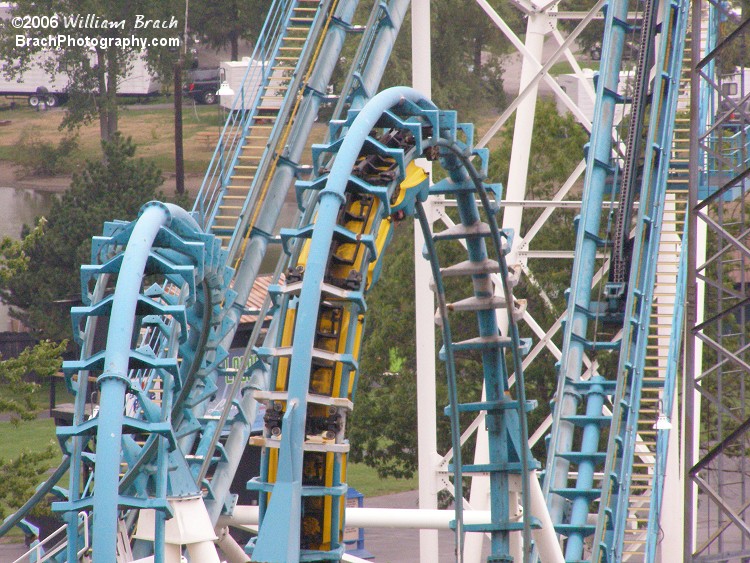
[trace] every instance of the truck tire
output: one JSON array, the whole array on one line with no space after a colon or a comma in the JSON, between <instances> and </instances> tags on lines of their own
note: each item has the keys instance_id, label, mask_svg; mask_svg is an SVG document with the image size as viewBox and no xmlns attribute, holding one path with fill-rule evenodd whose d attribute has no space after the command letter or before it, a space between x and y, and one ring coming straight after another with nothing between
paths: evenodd
<instances>
[{"instance_id":1,"label":"truck tire","mask_svg":"<svg viewBox=\"0 0 750 563\"><path fill-rule=\"evenodd\" d=\"M215 104L217 101L217 97L215 93L210 91L206 91L202 96L202 101L204 104L211 105Z\"/></svg>"},{"instance_id":2,"label":"truck tire","mask_svg":"<svg viewBox=\"0 0 750 563\"><path fill-rule=\"evenodd\" d=\"M57 107L59 104L59 100L57 96L53 94L50 94L46 96L46 100L45 101L48 108L50 108Z\"/></svg>"},{"instance_id":3,"label":"truck tire","mask_svg":"<svg viewBox=\"0 0 750 563\"><path fill-rule=\"evenodd\" d=\"M36 95L32 95L28 97L28 102L29 106L36 108L39 105L40 101L39 97Z\"/></svg>"}]
</instances>

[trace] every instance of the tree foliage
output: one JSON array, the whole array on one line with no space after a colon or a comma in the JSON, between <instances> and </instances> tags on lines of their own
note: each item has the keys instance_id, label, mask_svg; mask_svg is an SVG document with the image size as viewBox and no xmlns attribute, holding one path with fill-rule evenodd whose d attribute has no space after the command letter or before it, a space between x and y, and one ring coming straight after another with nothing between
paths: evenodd
<instances>
[{"instance_id":1,"label":"tree foliage","mask_svg":"<svg viewBox=\"0 0 750 563\"><path fill-rule=\"evenodd\" d=\"M135 147L132 141L117 134L111 141L102 143L105 161L88 161L82 172L73 176L71 186L60 199L54 201L48 217L19 242L5 239L0 246L0 298L12 307L11 314L46 338L58 339L70 337L69 308L80 299L79 265L90 262L91 236L100 233L103 222L114 219L133 220L142 205L157 196L157 189L162 183L161 173L153 164L134 158Z\"/></svg>"},{"instance_id":2,"label":"tree foliage","mask_svg":"<svg viewBox=\"0 0 750 563\"><path fill-rule=\"evenodd\" d=\"M28 377L32 372L41 378L48 378L58 371L61 365L61 355L67 343L43 341L34 347L25 349L17 358L0 361L0 413L9 413L13 424L18 424L20 420L30 420L36 417L36 405L33 395L39 391L39 385L29 381ZM24 451L16 459L0 460L0 519L5 516L4 507L19 508L33 493L35 487L39 484L40 476L48 467L57 450L51 443L47 448L37 452Z\"/></svg>"},{"instance_id":3,"label":"tree foliage","mask_svg":"<svg viewBox=\"0 0 750 563\"><path fill-rule=\"evenodd\" d=\"M34 347L27 348L17 357L0 361L0 385L4 391L0 396L0 413L10 413L12 421L25 420L33 420L36 415L36 404L34 400L34 395L39 389L39 385L29 380L29 375L35 373L38 378L48 378L55 374L61 367L61 356L66 346L66 342L56 343L48 341L42 341Z\"/></svg>"},{"instance_id":4,"label":"tree foliage","mask_svg":"<svg viewBox=\"0 0 750 563\"><path fill-rule=\"evenodd\" d=\"M254 43L260 34L271 3L269 0L253 0L249 2L242 2L238 0L231 0L223 2L216 2L208 0L195 0L190 3L189 25L209 46L215 49L222 49L229 46L231 60L235 61L239 59L239 40L246 40Z\"/></svg>"},{"instance_id":5,"label":"tree foliage","mask_svg":"<svg viewBox=\"0 0 750 563\"><path fill-rule=\"evenodd\" d=\"M45 17L56 16L57 28L39 26L35 29L23 29L23 34L32 40L31 44L18 46L16 42L18 30L9 25L0 28L0 59L4 64L3 72L9 78L18 79L31 68L42 68L61 82L65 83L65 76L69 77L67 113L62 125L73 128L99 117L101 139L109 140L118 129L117 93L119 84L132 66L136 58L144 55L152 72L165 76L180 52L177 47L153 46L153 41L181 38L184 27L184 3L174 0L162 0L155 2L116 0L18 0L11 4L10 13L12 17ZM66 43L59 49L44 48L49 36L57 34L74 38L75 44ZM148 40L150 44L143 53L139 45L128 45L123 42L133 37ZM95 15L99 22L125 22L123 25L101 27L92 20L84 24L87 15ZM136 27L146 21L159 22L159 26Z\"/></svg>"},{"instance_id":6,"label":"tree foliage","mask_svg":"<svg viewBox=\"0 0 750 563\"><path fill-rule=\"evenodd\" d=\"M413 222L406 221L396 225L396 231L384 264L380 279L368 298L367 324L360 364L360 372L355 409L349 431L352 447L350 457L351 461L364 462L378 470L379 475L401 478L411 477L417 469L417 424L416 349L414 294ZM448 401L444 373L439 362L436 376L438 439L439 448L446 450L450 447L449 419L441 411ZM464 400L477 400L481 389L475 363L463 361L459 369Z\"/></svg>"}]
</instances>

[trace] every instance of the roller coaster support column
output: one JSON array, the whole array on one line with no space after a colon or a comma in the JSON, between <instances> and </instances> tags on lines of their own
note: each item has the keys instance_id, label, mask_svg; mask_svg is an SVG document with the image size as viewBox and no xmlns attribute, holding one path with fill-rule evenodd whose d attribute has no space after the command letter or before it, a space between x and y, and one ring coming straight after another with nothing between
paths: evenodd
<instances>
[{"instance_id":1,"label":"roller coaster support column","mask_svg":"<svg viewBox=\"0 0 750 563\"><path fill-rule=\"evenodd\" d=\"M437 497L440 487L436 470L440 459L437 453L437 429L435 377L435 333L432 321L434 313L434 298L429 286L431 274L429 264L422 254L424 236L415 219L414 238L415 284L415 317L423 320L416 323L417 405L418 419L418 450L419 506L425 509L437 509ZM412 0L412 81L415 88L431 98L430 0ZM420 563L432 563L439 559L438 531L429 529L420 529ZM432 201L428 199L424 204L426 216L431 223L435 220ZM431 169L431 163L426 160L418 165L429 173Z\"/></svg>"},{"instance_id":2,"label":"roller coaster support column","mask_svg":"<svg viewBox=\"0 0 750 563\"><path fill-rule=\"evenodd\" d=\"M516 113L514 133L509 168L506 199L513 201L520 201L525 199L529 160L539 81L536 81L519 104ZM530 12L528 18L525 45L533 61L527 56L523 59L519 89L519 94L523 92L536 76L538 67L537 62L542 60L545 36L554 28L556 19L544 12ZM470 499L470 504L475 509L487 509L489 505L489 477L472 477ZM523 206L506 206L503 210L502 228L519 234L523 211ZM466 540L465 562L470 563L479 563L482 556L482 546L484 538L483 534L468 534ZM489 449L487 432L483 424L477 430L474 464L487 463ZM512 266L517 263L519 246L523 241L516 235L506 262ZM498 311L498 321L501 332L505 333L508 323L505 311ZM495 294L502 294L501 287L497 286Z\"/></svg>"},{"instance_id":3,"label":"roller coaster support column","mask_svg":"<svg viewBox=\"0 0 750 563\"><path fill-rule=\"evenodd\" d=\"M539 82L537 80L519 104L516 114L511 156L509 166L506 198L511 201L520 201L525 199L533 127ZM542 60L545 35L553 30L556 20L546 12L529 14L525 42L525 46L534 60L530 60L528 56L524 57L521 70L519 94L523 92L536 76L538 68L537 62ZM512 229L516 233L520 233L521 222L523 210L523 206L508 206L504 208L502 229ZM509 265L515 264L518 259L518 247L521 240L514 236L514 243L507 258Z\"/></svg>"},{"instance_id":4,"label":"roller coaster support column","mask_svg":"<svg viewBox=\"0 0 750 563\"><path fill-rule=\"evenodd\" d=\"M363 106L377 91L403 20L410 6L410 0L392 0L388 5L388 12L391 24L381 30L369 56L369 60L362 74L362 90L352 98L351 107L355 109Z\"/></svg>"},{"instance_id":5,"label":"roller coaster support column","mask_svg":"<svg viewBox=\"0 0 750 563\"><path fill-rule=\"evenodd\" d=\"M145 210L135 227L125 255L116 287L107 341L120 345L107 347L103 372L98 381L101 395L100 404L101 411L110 414L105 417L99 417L97 436L97 461L95 469L96 488L94 494L94 501L98 510L93 523L93 552L98 561L105 563L101 555L109 551L114 552L110 543L117 536L119 475L121 456L122 427L124 420L123 407L126 392L129 386L128 369L135 313L142 282L142 277L152 244L161 227L167 224L168 216L164 208L154 206Z\"/></svg>"},{"instance_id":6,"label":"roller coaster support column","mask_svg":"<svg viewBox=\"0 0 750 563\"><path fill-rule=\"evenodd\" d=\"M425 100L424 96L410 88L393 88L380 93L365 106L351 125L331 169L325 189L321 190L314 236L311 240L305 272L305 282L302 287L297 310L305 313L297 319L295 330L294 353L291 358L287 405L283 423L284 430L279 450L279 471L253 553L253 560L276 563L299 560L302 480L302 464L293 462L296 458L294 451L300 451L305 440L305 425L310 378L310 359L313 353L315 333L313 329L318 317L321 289L326 271L329 251L339 210L345 199L344 193L362 144L384 112L405 99L417 103Z\"/></svg>"}]
</instances>

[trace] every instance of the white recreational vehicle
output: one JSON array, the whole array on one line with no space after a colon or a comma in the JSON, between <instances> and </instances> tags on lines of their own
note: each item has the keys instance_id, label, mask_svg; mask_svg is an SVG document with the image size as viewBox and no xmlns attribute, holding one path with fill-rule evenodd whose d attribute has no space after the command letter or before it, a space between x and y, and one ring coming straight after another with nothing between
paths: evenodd
<instances>
[{"instance_id":1,"label":"white recreational vehicle","mask_svg":"<svg viewBox=\"0 0 750 563\"><path fill-rule=\"evenodd\" d=\"M50 107L54 107L66 99L69 80L67 75L59 73L53 76L48 73L43 67L44 58L50 55L41 52L36 58L29 69L16 78L8 78L4 71L4 64L0 61L0 96L27 96L30 106L37 106L41 101ZM146 96L159 94L161 85L159 79L150 73L145 60L141 57L135 57L126 75L119 80L117 90L118 96Z\"/></svg>"},{"instance_id":2,"label":"white recreational vehicle","mask_svg":"<svg viewBox=\"0 0 750 563\"><path fill-rule=\"evenodd\" d=\"M747 126L750 122L750 68L741 68L737 67L734 73L722 76L720 80L721 88L721 95L719 99L719 112L717 116L724 124L731 127L742 125Z\"/></svg>"},{"instance_id":3,"label":"white recreational vehicle","mask_svg":"<svg viewBox=\"0 0 750 563\"><path fill-rule=\"evenodd\" d=\"M234 93L233 95L220 95L221 106L226 109L234 109L238 110L251 108L262 82L262 76L267 70L267 62L254 60L249 57L243 57L241 61L226 61L220 63L221 80L226 82ZM264 107L279 107L284 93L280 91L275 95L268 97L264 102ZM279 83L283 78L283 70L273 70L271 79ZM238 100L236 108L234 105L236 97L241 95L242 99ZM243 81L247 77L246 81L243 86Z\"/></svg>"},{"instance_id":4,"label":"white recreational vehicle","mask_svg":"<svg viewBox=\"0 0 750 563\"><path fill-rule=\"evenodd\" d=\"M4 63L0 61L0 96L27 96L30 106L36 106L43 101L47 106L52 107L65 100L69 82L68 76L61 73L52 76L44 68L43 62L50 56L50 52L42 52L36 56L29 69L20 76L9 78L4 71ZM144 58L136 55L131 62L129 72L118 81L118 95L127 96L145 96L154 95L160 92L161 85L157 77L150 73ZM10 3L0 1L0 21L10 18ZM95 55L92 49L91 57Z\"/></svg>"}]
</instances>

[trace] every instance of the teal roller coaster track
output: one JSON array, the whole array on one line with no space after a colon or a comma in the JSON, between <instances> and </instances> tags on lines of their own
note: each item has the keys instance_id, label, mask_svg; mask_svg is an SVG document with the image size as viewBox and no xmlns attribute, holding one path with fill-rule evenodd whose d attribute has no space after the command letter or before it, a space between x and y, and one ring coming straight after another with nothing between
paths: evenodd
<instances>
[{"instance_id":1,"label":"teal roller coaster track","mask_svg":"<svg viewBox=\"0 0 750 563\"><path fill-rule=\"evenodd\" d=\"M25 522L29 509L50 493L59 499L53 506L66 520L66 539L55 548L46 547L47 561L178 562L183 553L193 562L219 562L217 544L228 561L338 561L343 559L348 442L345 428L356 398L359 358L369 292L378 279L395 223L413 217L423 233L443 344L439 353L447 375L453 458L448 470L456 503L450 526L455 532L457 560L463 561L466 534L481 533L490 538L488 561L568 561L657 561L669 426L657 422L672 412L683 321L686 244L675 261L675 290L667 308L656 289L665 247L664 227L685 199L685 171L676 164L678 108L689 15L688 2L609 0L602 11L604 33L573 262L544 469L531 453L527 416L539 398L525 396L524 358L534 343L519 335L527 304L513 295L521 270L507 260L518 233L502 228L503 186L487 182L489 150L475 147L473 128L411 88L377 89L410 2L404 0L376 1L364 26L353 25L357 0L274 0L245 80L227 120L192 212L158 202L147 203L134 222L112 221L93 242L91 264L80 267L83 305L70 311L81 358L62 366L76 405L72 426L56 429L64 460L28 503L3 523L0 535ZM284 250L258 319L273 318L261 345L261 322L257 322L237 371L225 367L228 351L269 244L280 244ZM232 483L246 447L262 447L261 472L246 484L259 494L257 537L240 547L219 523L237 508ZM464 413L484 413L488 452L484 462L469 463L461 458ZM489 477L489 522L465 522L464 479L478 474ZM480 358L484 396L477 402L460 402L455 358L467 354ZM326 141L312 147L312 166L303 164L305 145L322 104L336 102ZM359 47L337 95L327 89L348 36L359 36ZM448 228L434 231L426 209L434 199L454 201L457 220ZM631 87L624 89L623 50L636 22L641 22ZM295 225L279 225L280 210L293 185L300 211ZM438 247L459 242L466 250L462 262L440 263ZM452 316L469 312L476 317L474 334L459 334ZM212 404L220 379L234 374L226 402ZM448 303L444 283L447 277L465 289L464 297ZM446 177L432 184L422 159L441 165ZM259 404L265 405L263 435L250 437ZM93 380L100 402L95 416L86 414ZM665 337L658 318L675 327ZM542 508L532 505L538 490ZM625 115L627 135L619 135Z\"/></svg>"}]
</instances>

